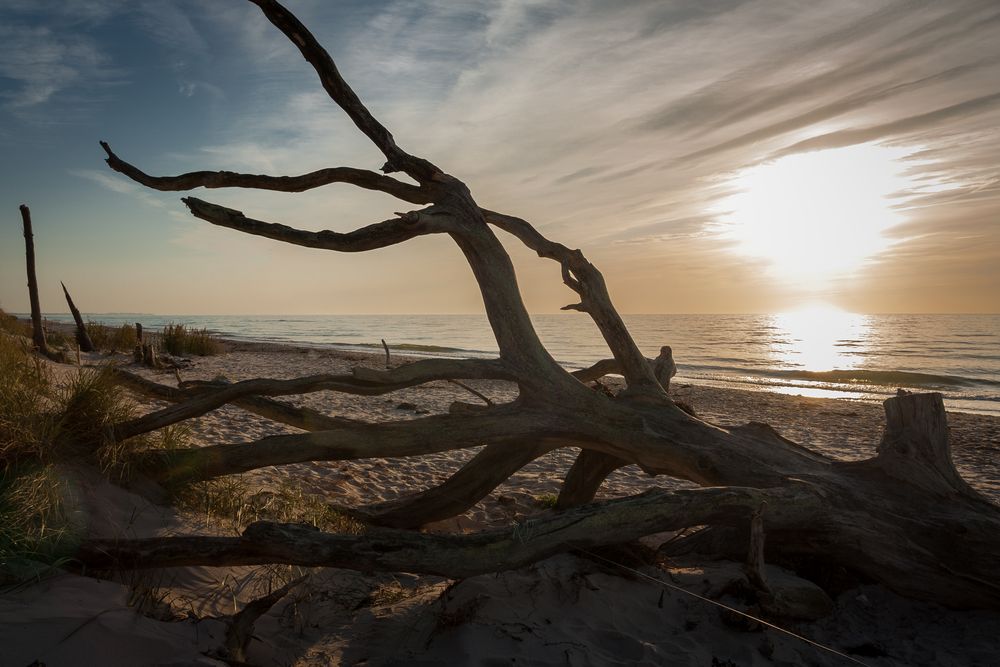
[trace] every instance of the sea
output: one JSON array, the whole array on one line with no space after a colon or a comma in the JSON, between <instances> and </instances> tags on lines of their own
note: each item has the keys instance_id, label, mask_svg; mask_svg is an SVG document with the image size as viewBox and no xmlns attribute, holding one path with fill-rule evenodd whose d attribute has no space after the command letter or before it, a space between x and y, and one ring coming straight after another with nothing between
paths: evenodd
<instances>
[{"instance_id":1,"label":"sea","mask_svg":"<svg viewBox=\"0 0 1000 667\"><path fill-rule=\"evenodd\" d=\"M942 392L949 410L1000 416L1000 315L873 315L818 309L779 314L719 315L640 314L622 316L638 345L647 356L655 357L662 345L671 345L678 370L674 382L880 403L899 389ZM112 325L137 322L155 330L170 322L209 330L227 338L351 350L381 350L383 338L393 351L420 356L495 357L497 348L485 315L174 315L115 313L88 316L90 320ZM535 330L554 358L571 370L611 356L597 328L585 314L570 313L532 315ZM69 314L50 314L48 320L71 321Z\"/></svg>"}]
</instances>

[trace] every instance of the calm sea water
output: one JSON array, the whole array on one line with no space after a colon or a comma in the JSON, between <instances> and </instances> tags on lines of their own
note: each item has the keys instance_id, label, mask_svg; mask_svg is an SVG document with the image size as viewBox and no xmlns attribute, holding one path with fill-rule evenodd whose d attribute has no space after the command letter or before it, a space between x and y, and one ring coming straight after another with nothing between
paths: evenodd
<instances>
[{"instance_id":1,"label":"calm sea water","mask_svg":"<svg viewBox=\"0 0 1000 667\"><path fill-rule=\"evenodd\" d=\"M779 315L631 315L624 318L642 351L653 358L661 345L671 344L678 367L676 382L875 402L893 394L897 388L943 392L950 410L1000 415L1000 315L861 315L821 310ZM484 357L495 356L497 348L484 315L187 316L183 315L109 314L91 316L92 320L112 324L138 321L154 329L170 322L208 329L235 339L296 343L347 349L380 348L383 337L394 350L411 354ZM554 357L568 367L582 367L610 355L595 325L583 314L534 315L535 329ZM50 315L50 320L69 320L69 315Z\"/></svg>"}]
</instances>

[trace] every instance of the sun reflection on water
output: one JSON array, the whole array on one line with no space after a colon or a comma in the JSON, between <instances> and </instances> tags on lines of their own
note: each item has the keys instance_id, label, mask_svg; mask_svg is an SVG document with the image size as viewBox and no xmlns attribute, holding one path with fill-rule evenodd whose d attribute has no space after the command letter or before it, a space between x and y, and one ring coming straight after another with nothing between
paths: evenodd
<instances>
[{"instance_id":1,"label":"sun reflection on water","mask_svg":"<svg viewBox=\"0 0 1000 667\"><path fill-rule=\"evenodd\" d=\"M773 315L772 324L778 331L770 351L777 367L819 372L851 369L857 367L865 349L870 317L823 305L810 307L795 311Z\"/></svg>"}]
</instances>

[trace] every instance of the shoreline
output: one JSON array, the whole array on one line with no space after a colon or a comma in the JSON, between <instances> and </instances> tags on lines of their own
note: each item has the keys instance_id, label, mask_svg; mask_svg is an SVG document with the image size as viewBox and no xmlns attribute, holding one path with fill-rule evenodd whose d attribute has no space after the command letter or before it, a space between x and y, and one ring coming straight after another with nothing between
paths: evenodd
<instances>
[{"instance_id":1,"label":"shoreline","mask_svg":"<svg viewBox=\"0 0 1000 667\"><path fill-rule=\"evenodd\" d=\"M729 331L725 350L710 354L698 338L670 329L670 316L656 316L664 318L662 337L673 344L678 368L676 382L760 392L833 398L862 403L880 404L900 387L915 392L941 392L949 410L1000 417L1000 381L992 379L1000 370L980 359L985 366L967 372L955 370L955 361L945 358L939 365L913 362L910 357L879 357L869 363L866 357L842 357L839 364L829 359L770 358L758 344L745 358L735 347ZM491 358L497 354L478 333L470 338L452 323L444 326L431 315L424 324L399 326L396 316L358 316L362 321L329 322L345 340L326 340L332 336L315 329L315 323L305 326L264 321L224 322L225 317L201 316L190 321L177 317L193 330L205 327L217 337L238 342L381 354L380 336L387 338L395 351L416 357ZM610 355L599 338L593 340L575 325L569 338L554 332L541 315L536 329L544 342L555 336L548 348L566 369L576 369ZM174 318L148 315L152 330ZM55 329L68 325L64 315L52 314L59 319L48 320ZM650 352L650 331L638 330L637 340L645 336L645 349ZM771 345L787 345L780 335ZM847 341L848 349L856 341ZM131 322L114 322L110 326Z\"/></svg>"}]
</instances>

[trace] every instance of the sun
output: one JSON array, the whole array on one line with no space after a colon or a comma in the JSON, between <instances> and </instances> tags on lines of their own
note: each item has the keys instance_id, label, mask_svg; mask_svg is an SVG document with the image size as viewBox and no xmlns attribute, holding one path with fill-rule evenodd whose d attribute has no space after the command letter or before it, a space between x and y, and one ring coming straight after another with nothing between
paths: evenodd
<instances>
[{"instance_id":1,"label":"sun","mask_svg":"<svg viewBox=\"0 0 1000 667\"><path fill-rule=\"evenodd\" d=\"M742 170L729 183L733 192L716 206L717 229L722 237L732 242L734 250L746 256L764 260L775 277L799 282L802 286L822 284L833 278L851 273L892 244L882 233L904 221L898 196L914 188L905 174L911 166L903 162L914 150L870 144L790 155Z\"/></svg>"}]
</instances>

